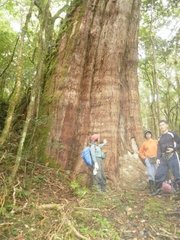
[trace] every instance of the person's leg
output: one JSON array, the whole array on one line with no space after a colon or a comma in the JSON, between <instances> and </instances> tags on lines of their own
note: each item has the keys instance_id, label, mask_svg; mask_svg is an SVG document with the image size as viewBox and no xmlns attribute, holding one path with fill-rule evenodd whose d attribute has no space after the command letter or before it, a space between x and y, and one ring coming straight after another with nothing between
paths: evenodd
<instances>
[{"instance_id":1,"label":"person's leg","mask_svg":"<svg viewBox=\"0 0 180 240\"><path fill-rule=\"evenodd\" d=\"M156 188L155 179L155 178L157 167L155 163L152 163L152 176L154 177L154 181L153 181L152 185L151 189L152 187L152 192L154 192Z\"/></svg>"},{"instance_id":2,"label":"person's leg","mask_svg":"<svg viewBox=\"0 0 180 240\"><path fill-rule=\"evenodd\" d=\"M96 174L97 175L93 175L93 184L94 188L98 191L101 191L100 180L100 171L98 170Z\"/></svg>"},{"instance_id":3,"label":"person's leg","mask_svg":"<svg viewBox=\"0 0 180 240\"><path fill-rule=\"evenodd\" d=\"M150 193L152 193L154 191L155 185L155 173L156 171L155 164L152 163L150 159L146 159L145 162L147 170L148 176L148 181Z\"/></svg>"},{"instance_id":4,"label":"person's leg","mask_svg":"<svg viewBox=\"0 0 180 240\"><path fill-rule=\"evenodd\" d=\"M94 179L93 183L97 190L99 191L103 191L107 190L105 188L106 184L106 180L103 169L102 163L102 159L98 158L97 157L97 161L99 169L98 168L97 173L98 174L94 175Z\"/></svg>"},{"instance_id":5,"label":"person's leg","mask_svg":"<svg viewBox=\"0 0 180 240\"><path fill-rule=\"evenodd\" d=\"M99 164L100 176L99 174L100 177L99 182L101 189L101 191L105 192L106 190L106 179L103 167L103 160L101 159L99 160Z\"/></svg>"},{"instance_id":6,"label":"person's leg","mask_svg":"<svg viewBox=\"0 0 180 240\"><path fill-rule=\"evenodd\" d=\"M177 153L174 153L173 155L168 161L169 168L171 169L174 179L176 188L175 190L176 190L180 189L180 164L179 157Z\"/></svg>"},{"instance_id":7,"label":"person's leg","mask_svg":"<svg viewBox=\"0 0 180 240\"><path fill-rule=\"evenodd\" d=\"M168 172L168 168L167 161L163 159L160 162L159 166L157 168L155 176L155 190L153 194L154 195L156 195L160 193L162 184L165 180Z\"/></svg>"},{"instance_id":8,"label":"person's leg","mask_svg":"<svg viewBox=\"0 0 180 240\"><path fill-rule=\"evenodd\" d=\"M154 163L153 165L149 159L145 159L145 163L147 168L148 178L148 180L155 181L155 170Z\"/></svg>"}]
</instances>

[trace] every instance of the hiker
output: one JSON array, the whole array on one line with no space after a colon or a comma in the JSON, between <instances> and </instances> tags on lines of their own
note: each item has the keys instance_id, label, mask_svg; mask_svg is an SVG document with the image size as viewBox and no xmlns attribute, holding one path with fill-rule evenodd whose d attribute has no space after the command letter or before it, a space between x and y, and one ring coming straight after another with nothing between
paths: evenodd
<instances>
[{"instance_id":1,"label":"hiker","mask_svg":"<svg viewBox=\"0 0 180 240\"><path fill-rule=\"evenodd\" d=\"M170 169L172 173L174 178L175 186L174 184L175 190L175 191L179 189L180 191L180 166L179 157L177 151L180 147L180 138L176 133L168 131L168 122L165 120L161 120L159 124L160 132L161 130L161 135L158 142L157 158L157 162L158 166L155 177L156 188L153 194L154 195L161 193L163 181L164 183L168 175Z\"/></svg>"},{"instance_id":2,"label":"hiker","mask_svg":"<svg viewBox=\"0 0 180 240\"><path fill-rule=\"evenodd\" d=\"M103 151L102 152L102 147L107 144L107 140L105 138L102 144L99 144L100 139L100 135L99 134L95 134L90 137L90 143L91 155L94 163L93 170L93 184L99 192L100 191L105 192L106 190L106 178L104 173L103 164L103 160L105 157L105 155Z\"/></svg>"},{"instance_id":3,"label":"hiker","mask_svg":"<svg viewBox=\"0 0 180 240\"><path fill-rule=\"evenodd\" d=\"M144 134L145 141L144 141L139 150L139 156L142 160L147 169L148 177L149 189L151 193L154 191L155 183L156 162L157 150L157 140L153 139L152 137L152 133L150 130L146 130Z\"/></svg>"}]
</instances>

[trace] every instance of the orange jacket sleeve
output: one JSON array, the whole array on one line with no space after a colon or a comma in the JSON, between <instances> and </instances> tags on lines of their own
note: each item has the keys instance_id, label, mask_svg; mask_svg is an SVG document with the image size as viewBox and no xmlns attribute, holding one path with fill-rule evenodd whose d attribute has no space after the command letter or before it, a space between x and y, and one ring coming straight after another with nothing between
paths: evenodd
<instances>
[{"instance_id":1,"label":"orange jacket sleeve","mask_svg":"<svg viewBox=\"0 0 180 240\"><path fill-rule=\"evenodd\" d=\"M144 144L144 142L139 149L139 157L144 160L145 160L146 156L145 158L145 150L144 146L145 148Z\"/></svg>"}]
</instances>

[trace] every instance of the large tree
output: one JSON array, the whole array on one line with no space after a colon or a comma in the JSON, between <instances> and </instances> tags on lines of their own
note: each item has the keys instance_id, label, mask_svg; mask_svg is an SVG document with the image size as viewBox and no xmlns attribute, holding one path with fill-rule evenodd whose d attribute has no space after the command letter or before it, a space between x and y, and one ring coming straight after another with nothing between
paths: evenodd
<instances>
[{"instance_id":1,"label":"large tree","mask_svg":"<svg viewBox=\"0 0 180 240\"><path fill-rule=\"evenodd\" d=\"M82 162L79 156L88 136L92 133L100 133L102 138L108 139L107 152L108 152L105 167L109 179L115 182L121 173L121 163L122 159L126 159L125 165L131 166L132 162L126 156L134 150L134 145L141 142L142 133L140 117L137 72L137 56L138 34L139 12L140 4L139 0L83 0L81 1L73 1L70 13L66 17L62 25L58 47L58 53L56 61L56 66L51 77L46 82L43 98L43 106L45 110L49 115L49 125L47 142L44 137L42 142L46 147L46 153L49 158L57 160L63 168L72 170L76 173L82 171Z\"/></svg>"}]
</instances>

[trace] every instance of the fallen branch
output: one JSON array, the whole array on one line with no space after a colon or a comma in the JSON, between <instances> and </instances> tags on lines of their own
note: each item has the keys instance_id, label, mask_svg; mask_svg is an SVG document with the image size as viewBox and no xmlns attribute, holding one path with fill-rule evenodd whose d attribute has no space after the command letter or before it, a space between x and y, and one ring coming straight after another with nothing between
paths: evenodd
<instances>
[{"instance_id":1,"label":"fallen branch","mask_svg":"<svg viewBox=\"0 0 180 240\"><path fill-rule=\"evenodd\" d=\"M150 237L154 240L156 240L156 239L150 232L148 233Z\"/></svg>"},{"instance_id":2,"label":"fallen branch","mask_svg":"<svg viewBox=\"0 0 180 240\"><path fill-rule=\"evenodd\" d=\"M43 205L35 206L39 209L53 209L62 210L64 207L64 205L56 204L41 204Z\"/></svg>"},{"instance_id":3,"label":"fallen branch","mask_svg":"<svg viewBox=\"0 0 180 240\"><path fill-rule=\"evenodd\" d=\"M63 186L61 184L60 186L57 184L55 184L45 179L44 180L45 182L50 185L55 186L55 187L60 189L61 191L63 188Z\"/></svg>"},{"instance_id":4,"label":"fallen branch","mask_svg":"<svg viewBox=\"0 0 180 240\"><path fill-rule=\"evenodd\" d=\"M2 161L2 160L6 158L7 152L6 150L1 157L0 160L0 164Z\"/></svg>"},{"instance_id":5,"label":"fallen branch","mask_svg":"<svg viewBox=\"0 0 180 240\"><path fill-rule=\"evenodd\" d=\"M18 179L18 183L13 187L13 207L17 206L16 205L16 196L17 186L20 185L20 181Z\"/></svg>"},{"instance_id":6,"label":"fallen branch","mask_svg":"<svg viewBox=\"0 0 180 240\"><path fill-rule=\"evenodd\" d=\"M102 211L98 208L92 208L78 207L74 207L74 209L87 210L92 211L90 210L95 211Z\"/></svg>"},{"instance_id":7,"label":"fallen branch","mask_svg":"<svg viewBox=\"0 0 180 240\"><path fill-rule=\"evenodd\" d=\"M175 215L179 216L180 215L180 211L171 211L173 212L169 212L165 215Z\"/></svg>"},{"instance_id":8,"label":"fallen branch","mask_svg":"<svg viewBox=\"0 0 180 240\"><path fill-rule=\"evenodd\" d=\"M16 214L25 210L28 204L27 202L22 206L24 207L17 207L12 209L11 212L12 214Z\"/></svg>"},{"instance_id":9,"label":"fallen branch","mask_svg":"<svg viewBox=\"0 0 180 240\"><path fill-rule=\"evenodd\" d=\"M178 239L180 238L175 238L172 236L168 236L170 235L163 233L165 234L161 233L158 233L157 236L164 237L170 239L171 240Z\"/></svg>"},{"instance_id":10,"label":"fallen branch","mask_svg":"<svg viewBox=\"0 0 180 240\"><path fill-rule=\"evenodd\" d=\"M153 228L155 227L150 226L150 227L156 235L157 236L169 238L171 240L179 239L179 237L177 237L173 234L169 233L169 232L162 228L160 228L158 229L162 232L158 232Z\"/></svg>"},{"instance_id":11,"label":"fallen branch","mask_svg":"<svg viewBox=\"0 0 180 240\"><path fill-rule=\"evenodd\" d=\"M76 229L72 224L69 219L68 221L67 219L67 223L71 229L78 238L86 240L90 240L91 239L84 236L76 230Z\"/></svg>"},{"instance_id":12,"label":"fallen branch","mask_svg":"<svg viewBox=\"0 0 180 240\"><path fill-rule=\"evenodd\" d=\"M15 223L9 222L5 223L1 223L0 226L1 227L5 226L6 225L13 225Z\"/></svg>"},{"instance_id":13,"label":"fallen branch","mask_svg":"<svg viewBox=\"0 0 180 240\"><path fill-rule=\"evenodd\" d=\"M179 239L179 237L177 237L173 234L162 228L159 229L164 232L164 234L165 232L167 236L172 239Z\"/></svg>"}]
</instances>

